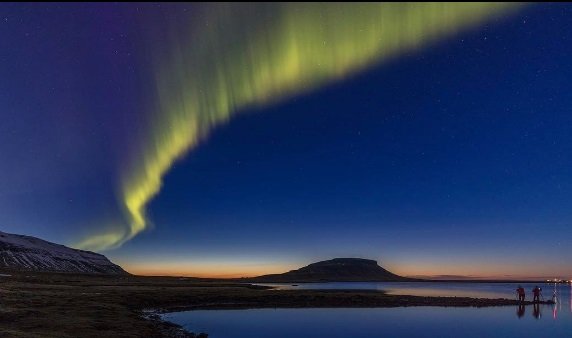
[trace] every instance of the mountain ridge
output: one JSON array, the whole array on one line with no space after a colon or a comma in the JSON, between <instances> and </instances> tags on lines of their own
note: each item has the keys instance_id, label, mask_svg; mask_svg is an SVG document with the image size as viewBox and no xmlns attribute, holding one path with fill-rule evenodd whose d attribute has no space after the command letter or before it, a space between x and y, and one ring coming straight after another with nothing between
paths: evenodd
<instances>
[{"instance_id":1,"label":"mountain ridge","mask_svg":"<svg viewBox=\"0 0 572 338\"><path fill-rule=\"evenodd\" d=\"M0 269L9 270L44 272L60 272L115 275L129 274L119 266L113 263L104 255L88 251L75 249L31 236L6 233L0 231Z\"/></svg>"},{"instance_id":2,"label":"mountain ridge","mask_svg":"<svg viewBox=\"0 0 572 338\"><path fill-rule=\"evenodd\" d=\"M334 258L334 259L316 262L303 267L280 274L272 274L249 278L248 281L259 282L282 282L286 283L305 282L370 282L393 281L406 281L415 279L399 276L379 266L376 260L357 258Z\"/></svg>"}]
</instances>

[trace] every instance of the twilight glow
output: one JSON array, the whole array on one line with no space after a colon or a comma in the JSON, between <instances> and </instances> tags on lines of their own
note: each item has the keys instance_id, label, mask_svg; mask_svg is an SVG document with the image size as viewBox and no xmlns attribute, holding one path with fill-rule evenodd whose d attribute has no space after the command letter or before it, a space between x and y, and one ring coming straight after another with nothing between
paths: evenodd
<instances>
[{"instance_id":1,"label":"twilight glow","mask_svg":"<svg viewBox=\"0 0 572 338\"><path fill-rule=\"evenodd\" d=\"M0 232L29 235L78 248L99 251L134 274L234 277L279 272L335 257L358 257L378 260L382 266L398 274L410 276L456 276L478 278L572 278L568 252L572 245L572 156L572 97L567 89L572 75L572 11L568 4L444 3L319 4L101 3L40 4L36 3L5 3L0 6Z\"/></svg>"}]
</instances>

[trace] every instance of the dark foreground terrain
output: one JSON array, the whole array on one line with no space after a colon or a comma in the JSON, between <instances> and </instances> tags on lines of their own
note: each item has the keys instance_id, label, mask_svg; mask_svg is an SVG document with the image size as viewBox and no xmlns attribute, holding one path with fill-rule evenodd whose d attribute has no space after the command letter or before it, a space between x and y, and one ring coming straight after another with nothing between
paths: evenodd
<instances>
[{"instance_id":1,"label":"dark foreground terrain","mask_svg":"<svg viewBox=\"0 0 572 338\"><path fill-rule=\"evenodd\" d=\"M475 307L513 305L517 304L515 300L436 297L392 296L376 291L359 291L273 290L265 287L229 282L188 278L121 276L96 276L40 273L5 273L12 276L0 276L0 337L195 337L174 325L160 321L158 317L150 313L196 309L217 309L293 307L387 307L410 306L471 306Z\"/></svg>"}]
</instances>

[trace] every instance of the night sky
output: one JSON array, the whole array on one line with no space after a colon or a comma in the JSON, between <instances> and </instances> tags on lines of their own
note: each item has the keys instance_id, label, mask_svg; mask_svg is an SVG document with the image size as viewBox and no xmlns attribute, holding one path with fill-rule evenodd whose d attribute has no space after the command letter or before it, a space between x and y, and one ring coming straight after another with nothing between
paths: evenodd
<instances>
[{"instance_id":1,"label":"night sky","mask_svg":"<svg viewBox=\"0 0 572 338\"><path fill-rule=\"evenodd\" d=\"M243 276L280 272L319 260L340 257L370 258L396 273L409 276L450 275L503 278L572 278L568 251L572 246L572 96L568 86L572 77L572 13L569 5L554 4L519 7L467 5L330 5L2 4L0 8L0 229L103 253L132 273L207 276Z\"/></svg>"}]
</instances>

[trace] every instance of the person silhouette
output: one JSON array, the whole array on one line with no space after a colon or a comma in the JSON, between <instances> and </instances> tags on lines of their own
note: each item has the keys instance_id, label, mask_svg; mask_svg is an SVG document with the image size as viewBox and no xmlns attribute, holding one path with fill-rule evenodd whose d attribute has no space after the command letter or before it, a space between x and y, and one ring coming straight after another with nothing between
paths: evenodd
<instances>
[{"instance_id":1,"label":"person silhouette","mask_svg":"<svg viewBox=\"0 0 572 338\"><path fill-rule=\"evenodd\" d=\"M533 294L533 302L540 302L541 288L538 287L538 286L534 286L536 287L532 290Z\"/></svg>"},{"instance_id":2,"label":"person silhouette","mask_svg":"<svg viewBox=\"0 0 572 338\"><path fill-rule=\"evenodd\" d=\"M525 314L525 306L522 304L520 304L517 309L517 313L516 311L517 316L519 319L523 317Z\"/></svg>"},{"instance_id":3,"label":"person silhouette","mask_svg":"<svg viewBox=\"0 0 572 338\"><path fill-rule=\"evenodd\" d=\"M533 304L533 317L537 319L540 319L541 317L540 304L537 302Z\"/></svg>"},{"instance_id":4,"label":"person silhouette","mask_svg":"<svg viewBox=\"0 0 572 338\"><path fill-rule=\"evenodd\" d=\"M518 295L520 303L525 301L525 291L524 289L520 284L516 290L516 291Z\"/></svg>"}]
</instances>

